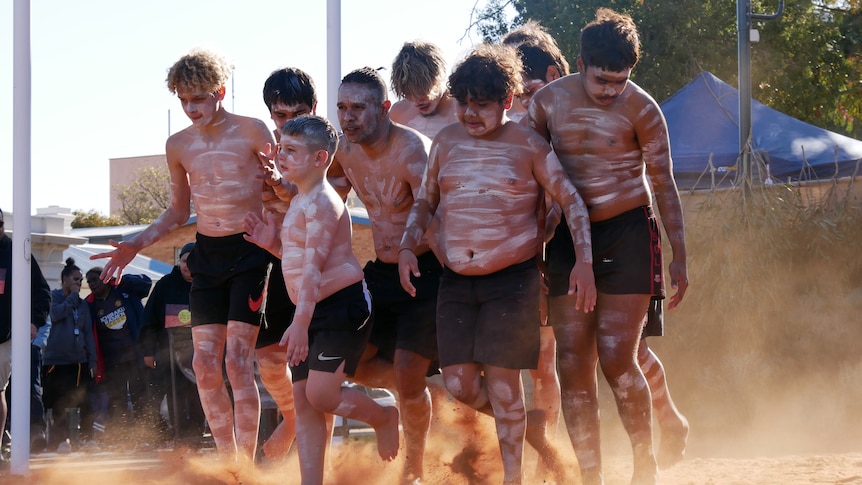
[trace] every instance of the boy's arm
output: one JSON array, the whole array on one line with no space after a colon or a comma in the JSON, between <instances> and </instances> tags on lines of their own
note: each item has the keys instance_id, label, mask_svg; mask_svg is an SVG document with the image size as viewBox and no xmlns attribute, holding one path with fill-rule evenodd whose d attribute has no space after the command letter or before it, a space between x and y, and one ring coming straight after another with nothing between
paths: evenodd
<instances>
[{"instance_id":1,"label":"boy's arm","mask_svg":"<svg viewBox=\"0 0 862 485\"><path fill-rule=\"evenodd\" d=\"M634 125L636 136L640 143L647 175L655 193L655 198L663 226L673 253L669 269L671 286L678 291L671 296L668 308L673 309L682 301L688 286L684 221L678 190L673 176L669 137L665 119L656 102L647 96L649 104L646 110L641 110L642 115L636 119Z\"/></svg>"},{"instance_id":2,"label":"boy's arm","mask_svg":"<svg viewBox=\"0 0 862 485\"><path fill-rule=\"evenodd\" d=\"M340 219L332 204L332 200L324 194L319 194L312 203L305 207L301 216L305 221L306 237L303 249L302 273L297 286L296 308L292 322L283 336L281 344L287 346L286 353L290 365L296 365L308 357L308 330L319 296L322 274L328 258L334 245ZM285 281L290 281L291 275L285 271Z\"/></svg>"},{"instance_id":3,"label":"boy's arm","mask_svg":"<svg viewBox=\"0 0 862 485\"><path fill-rule=\"evenodd\" d=\"M421 276L415 252L417 246L425 234L438 206L440 195L438 181L439 169L438 146L436 140L432 145L422 182L418 193L408 216L404 232L399 246L398 257L399 274L401 285L408 294L415 297L416 290L410 279L411 274L417 278Z\"/></svg>"},{"instance_id":4,"label":"boy's arm","mask_svg":"<svg viewBox=\"0 0 862 485\"><path fill-rule=\"evenodd\" d=\"M127 241L116 242L112 240L108 243L116 249L93 255L89 259L111 258L105 265L100 277L105 283L115 276L120 281L124 269L140 250L152 244L165 235L178 228L189 219L191 194L187 174L181 162L181 155L183 148L175 137L170 137L166 144L166 155L170 177L170 206L149 226L141 233Z\"/></svg>"},{"instance_id":5,"label":"boy's arm","mask_svg":"<svg viewBox=\"0 0 862 485\"><path fill-rule=\"evenodd\" d=\"M533 173L537 180L554 200L558 202L567 221L576 253L576 262L570 277L569 294L577 293L576 309L583 308L586 313L594 309L597 295L592 267L592 258L591 235L589 213L583 200L576 188L571 182L556 155L548 146L544 145L538 148L536 157L533 164Z\"/></svg>"},{"instance_id":6,"label":"boy's arm","mask_svg":"<svg viewBox=\"0 0 862 485\"><path fill-rule=\"evenodd\" d=\"M550 90L541 89L532 99L527 113L522 120L527 125L543 137L546 141L550 142L550 133L547 124L547 116L544 107L544 102L549 102Z\"/></svg>"},{"instance_id":7,"label":"boy's arm","mask_svg":"<svg viewBox=\"0 0 862 485\"><path fill-rule=\"evenodd\" d=\"M346 201L352 186L340 162L340 155L344 148L344 144L348 143L342 135L339 140L338 148L331 164L327 172L327 180L329 183L336 191L343 201Z\"/></svg>"}]
</instances>

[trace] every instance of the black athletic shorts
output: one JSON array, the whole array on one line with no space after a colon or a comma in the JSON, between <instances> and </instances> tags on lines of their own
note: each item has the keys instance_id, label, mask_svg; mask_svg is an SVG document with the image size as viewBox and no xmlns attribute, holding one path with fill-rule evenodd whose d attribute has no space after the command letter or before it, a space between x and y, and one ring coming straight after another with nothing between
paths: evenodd
<instances>
[{"instance_id":1,"label":"black athletic shorts","mask_svg":"<svg viewBox=\"0 0 862 485\"><path fill-rule=\"evenodd\" d=\"M458 364L473 362L509 369L537 369L540 344L540 333L537 321L539 306L539 274L535 259L530 259L488 275L474 276L464 276L447 269L443 270L438 297L437 313L438 343L441 367Z\"/></svg>"},{"instance_id":2,"label":"black athletic shorts","mask_svg":"<svg viewBox=\"0 0 862 485\"><path fill-rule=\"evenodd\" d=\"M270 255L272 264L267 285L266 295L264 301L264 318L257 338L256 349L263 348L279 342L292 321L296 308L288 295L283 275L280 259Z\"/></svg>"},{"instance_id":3,"label":"black athletic shorts","mask_svg":"<svg viewBox=\"0 0 862 485\"><path fill-rule=\"evenodd\" d=\"M221 237L210 237L197 233L195 247L188 259L188 265L193 278L190 293L191 325L212 324L226 324L230 320L259 325L261 321L261 310L263 302L267 273L270 266L268 252L254 244L245 240L242 233Z\"/></svg>"},{"instance_id":4,"label":"black athletic shorts","mask_svg":"<svg viewBox=\"0 0 862 485\"><path fill-rule=\"evenodd\" d=\"M367 263L364 269L365 279L372 297L374 326L368 342L378 347L380 355L390 360L394 360L395 349L411 351L435 362L438 357L436 331L436 314L437 296L442 268L436 257L430 251L418 256L418 262L421 278L410 277L417 291L415 299L401 287L397 264L384 263L379 260Z\"/></svg>"},{"instance_id":5,"label":"black athletic shorts","mask_svg":"<svg viewBox=\"0 0 862 485\"><path fill-rule=\"evenodd\" d=\"M606 220L591 223L591 231L593 258L593 268L597 290L607 294L648 294L664 298L663 270L660 232L654 214L649 206L641 206ZM564 218L557 228L555 234L546 247L546 264L548 269L549 295L553 297L567 294L570 274L575 262L575 252L567 224Z\"/></svg>"},{"instance_id":6,"label":"black athletic shorts","mask_svg":"<svg viewBox=\"0 0 862 485\"><path fill-rule=\"evenodd\" d=\"M309 353L307 359L296 366L290 366L293 382L297 382L308 378L309 370L313 370L334 373L344 361L344 373L348 376L353 376L364 351L373 324L370 318L371 310L371 299L364 281L360 281L333 294L316 304L309 328Z\"/></svg>"}]
</instances>

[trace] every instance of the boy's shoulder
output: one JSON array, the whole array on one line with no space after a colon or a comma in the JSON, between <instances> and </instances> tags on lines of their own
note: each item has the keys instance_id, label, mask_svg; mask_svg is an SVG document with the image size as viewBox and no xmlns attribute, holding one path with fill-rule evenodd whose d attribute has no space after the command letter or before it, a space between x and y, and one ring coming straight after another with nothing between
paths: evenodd
<instances>
[{"instance_id":1,"label":"boy's shoulder","mask_svg":"<svg viewBox=\"0 0 862 485\"><path fill-rule=\"evenodd\" d=\"M431 140L425 135L413 128L393 121L390 133L391 141L396 144L400 145L401 149L405 148L413 150L422 150L427 153Z\"/></svg>"}]
</instances>

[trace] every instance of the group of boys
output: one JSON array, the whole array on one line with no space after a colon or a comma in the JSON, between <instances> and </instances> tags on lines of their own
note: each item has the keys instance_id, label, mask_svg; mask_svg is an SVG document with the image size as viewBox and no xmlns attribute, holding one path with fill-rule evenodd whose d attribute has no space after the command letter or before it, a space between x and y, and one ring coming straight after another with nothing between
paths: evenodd
<instances>
[{"instance_id":1,"label":"group of boys","mask_svg":"<svg viewBox=\"0 0 862 485\"><path fill-rule=\"evenodd\" d=\"M95 257L109 257L102 278L117 275L138 251L188 220L190 198L199 214L197 243L187 262L193 275L191 293L193 358L200 399L219 451L253 459L261 403L252 377L258 331L270 333L264 345L257 345L258 362L268 359L276 369L291 377L293 387L273 382L281 391L273 393L286 421L277 447L283 455L295 435L303 483L322 483L329 414L368 422L375 429L380 458L393 460L399 449L399 418L405 433L404 483L420 483L432 407L426 377L439 368L447 391L463 405L495 418L505 483L522 483L523 448L526 439L553 468L558 467L543 428L547 412L527 413L520 378L521 369L537 369L542 339L539 322L543 278L548 281L548 318L558 343L562 411L579 464L582 483L601 483L596 367L599 362L616 398L634 453L633 483L654 483L658 476L653 446L651 388L635 358L651 297L664 297L659 230L651 209L652 188L674 256L669 269L672 287L669 309L680 303L687 288L682 210L672 174L667 127L656 102L628 78L639 57L639 41L632 19L603 8L582 32L577 74L572 76L553 39L534 25L551 43L511 37L511 47L483 45L473 50L445 77L445 63L417 70L415 58L442 59L435 47L408 42L392 66L393 90L404 99L393 106L388 99L386 83L375 69L357 68L342 79L336 102L341 136L329 121L316 116L313 82L299 69L276 70L265 83L264 98L277 128L274 138L261 122L224 111L225 84L230 68L217 55L195 50L170 68L167 87L178 96L192 125L167 139L166 154L171 177L172 207L137 237ZM377 260L360 267L351 249L351 225L344 199L351 188L368 209ZM355 389L341 386L346 378L399 392L399 410L380 406ZM678 411L668 465L681 459L688 427ZM519 124L506 117L517 95L527 110ZM262 317L261 306L288 305L277 315ZM232 404L222 377L223 361L233 394ZM542 67L531 60L546 55L553 62ZM272 347L269 359L261 358L261 349Z\"/></svg>"}]
</instances>

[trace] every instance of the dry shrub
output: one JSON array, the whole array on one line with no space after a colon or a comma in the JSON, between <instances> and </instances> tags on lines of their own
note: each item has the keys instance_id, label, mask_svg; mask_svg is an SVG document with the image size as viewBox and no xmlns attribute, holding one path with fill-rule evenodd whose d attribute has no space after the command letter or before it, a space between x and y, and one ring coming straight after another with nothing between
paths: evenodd
<instances>
[{"instance_id":1,"label":"dry shrub","mask_svg":"<svg viewBox=\"0 0 862 485\"><path fill-rule=\"evenodd\" d=\"M673 397L692 423L690 455L801 452L853 449L862 444L862 353L859 349L862 336L862 206L852 179L821 184L771 185L744 190L736 189L684 195L689 277L691 284L683 304L675 311L666 313L666 337L649 340L666 367Z\"/></svg>"}]
</instances>

